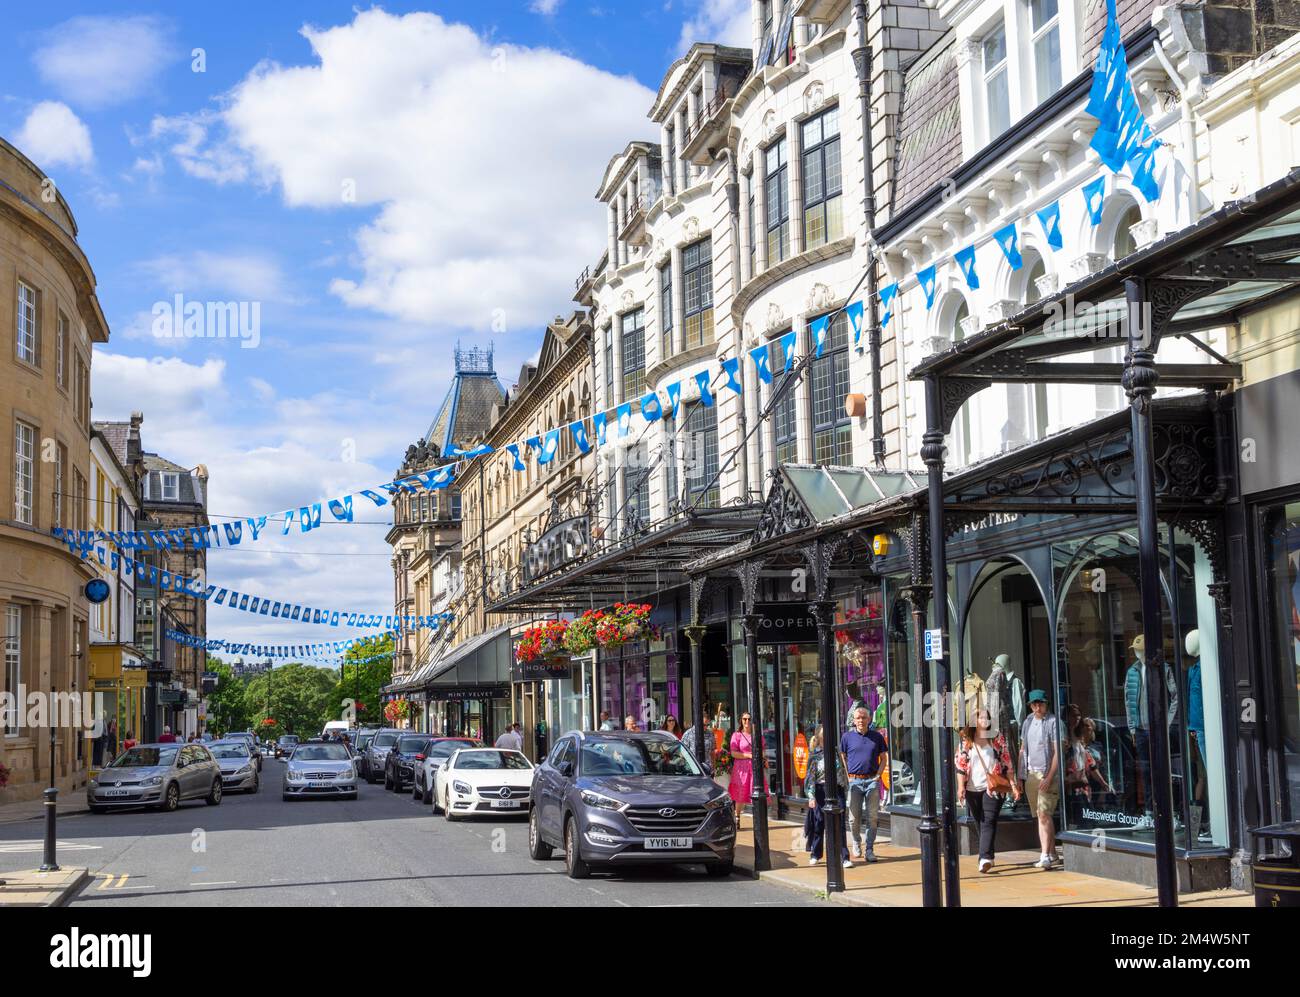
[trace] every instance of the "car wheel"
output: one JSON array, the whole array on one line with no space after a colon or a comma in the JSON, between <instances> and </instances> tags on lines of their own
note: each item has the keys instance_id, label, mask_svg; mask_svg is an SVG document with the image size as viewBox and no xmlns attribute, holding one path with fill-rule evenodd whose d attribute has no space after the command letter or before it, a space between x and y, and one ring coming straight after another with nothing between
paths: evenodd
<instances>
[{"instance_id":1,"label":"car wheel","mask_svg":"<svg viewBox=\"0 0 1300 997\"><path fill-rule=\"evenodd\" d=\"M423 795L414 779L412 779L411 792L413 802L421 802Z\"/></svg>"},{"instance_id":2,"label":"car wheel","mask_svg":"<svg viewBox=\"0 0 1300 997\"><path fill-rule=\"evenodd\" d=\"M530 857L535 860L547 860L552 857L553 847L542 839L537 819L536 808L531 808L529 815L529 826L528 841Z\"/></svg>"},{"instance_id":3,"label":"car wheel","mask_svg":"<svg viewBox=\"0 0 1300 997\"><path fill-rule=\"evenodd\" d=\"M436 783L435 786L435 790L433 794L432 805L434 814L442 812L442 808L436 793Z\"/></svg>"},{"instance_id":4,"label":"car wheel","mask_svg":"<svg viewBox=\"0 0 1300 997\"><path fill-rule=\"evenodd\" d=\"M706 872L708 876L716 878L724 878L731 875L734 869L734 863L730 861L724 863L712 864L706 866Z\"/></svg>"},{"instance_id":5,"label":"car wheel","mask_svg":"<svg viewBox=\"0 0 1300 997\"><path fill-rule=\"evenodd\" d=\"M565 823L564 834L566 871L570 879L587 879L590 875L590 865L581 858L580 854L575 820L571 816Z\"/></svg>"},{"instance_id":6,"label":"car wheel","mask_svg":"<svg viewBox=\"0 0 1300 997\"><path fill-rule=\"evenodd\" d=\"M387 792L392 790L392 781L388 773L387 769L385 769L384 780L384 788Z\"/></svg>"},{"instance_id":7,"label":"car wheel","mask_svg":"<svg viewBox=\"0 0 1300 997\"><path fill-rule=\"evenodd\" d=\"M423 790L421 798L422 803L427 805L433 802L433 792L431 786L426 786Z\"/></svg>"},{"instance_id":8,"label":"car wheel","mask_svg":"<svg viewBox=\"0 0 1300 997\"><path fill-rule=\"evenodd\" d=\"M178 784L173 782L167 787L161 807L165 812L173 812L180 806L180 792Z\"/></svg>"},{"instance_id":9,"label":"car wheel","mask_svg":"<svg viewBox=\"0 0 1300 997\"><path fill-rule=\"evenodd\" d=\"M449 822L455 821L457 818L450 807L449 792L444 795L443 808L443 812L446 819Z\"/></svg>"},{"instance_id":10,"label":"car wheel","mask_svg":"<svg viewBox=\"0 0 1300 997\"><path fill-rule=\"evenodd\" d=\"M291 796L287 793L282 793L282 801L287 803L291 801Z\"/></svg>"},{"instance_id":11,"label":"car wheel","mask_svg":"<svg viewBox=\"0 0 1300 997\"><path fill-rule=\"evenodd\" d=\"M223 789L222 780L219 778L214 781L211 791L205 799L206 805L213 806L219 805L222 801L223 795Z\"/></svg>"},{"instance_id":12,"label":"car wheel","mask_svg":"<svg viewBox=\"0 0 1300 997\"><path fill-rule=\"evenodd\" d=\"M255 794L260 792L260 773L255 778L251 793Z\"/></svg>"}]
</instances>

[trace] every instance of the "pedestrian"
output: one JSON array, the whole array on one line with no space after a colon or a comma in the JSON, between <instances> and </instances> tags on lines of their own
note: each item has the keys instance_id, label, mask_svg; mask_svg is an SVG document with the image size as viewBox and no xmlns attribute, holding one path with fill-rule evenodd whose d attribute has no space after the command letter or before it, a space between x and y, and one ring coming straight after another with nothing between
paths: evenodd
<instances>
[{"instance_id":1,"label":"pedestrian","mask_svg":"<svg viewBox=\"0 0 1300 997\"><path fill-rule=\"evenodd\" d=\"M170 726L165 724L163 732L158 739L158 743L175 743L177 739Z\"/></svg>"},{"instance_id":2,"label":"pedestrian","mask_svg":"<svg viewBox=\"0 0 1300 997\"><path fill-rule=\"evenodd\" d=\"M494 746L498 748L523 752L523 741L521 724L516 722L507 726L506 730L495 741Z\"/></svg>"},{"instance_id":3,"label":"pedestrian","mask_svg":"<svg viewBox=\"0 0 1300 997\"><path fill-rule=\"evenodd\" d=\"M840 741L840 754L848 778L848 821L850 854L855 858L864 858L869 864L877 861L874 850L880 799L880 772L888 763L887 743L881 732L869 729L870 713L864 705L853 710L851 728L842 735ZM863 844L865 810L865 847Z\"/></svg>"},{"instance_id":4,"label":"pedestrian","mask_svg":"<svg viewBox=\"0 0 1300 997\"><path fill-rule=\"evenodd\" d=\"M630 714L624 717L624 730L630 732L639 732L640 728L635 717Z\"/></svg>"},{"instance_id":5,"label":"pedestrian","mask_svg":"<svg viewBox=\"0 0 1300 997\"><path fill-rule=\"evenodd\" d=\"M600 711L599 718L598 730L603 731L613 731L617 729L616 723L612 719L608 711Z\"/></svg>"},{"instance_id":6,"label":"pedestrian","mask_svg":"<svg viewBox=\"0 0 1300 997\"><path fill-rule=\"evenodd\" d=\"M1060 732L1057 718L1049 712L1046 694L1041 688L1030 691L1028 700L1032 713L1022 724L1017 774L1023 782L1030 809L1036 814L1042 855L1035 866L1042 869L1050 869L1055 859L1055 838L1054 817L1059 797L1057 781L1060 761Z\"/></svg>"},{"instance_id":7,"label":"pedestrian","mask_svg":"<svg viewBox=\"0 0 1300 997\"><path fill-rule=\"evenodd\" d=\"M809 865L814 867L820 860L824 851L826 824L823 809L826 803L824 734L823 727L819 725L813 739L812 749L804 782L804 792L810 804L805 825L805 834L810 855ZM844 814L841 810L841 861L844 868L852 868L844 825ZM844 774L842 769L837 769L837 794L843 790Z\"/></svg>"},{"instance_id":8,"label":"pedestrian","mask_svg":"<svg viewBox=\"0 0 1300 997\"><path fill-rule=\"evenodd\" d=\"M1010 792L1018 803L1021 793L1004 733L992 730L990 710L980 707L975 712L975 724L962 729L960 746L955 758L957 774L957 801L964 804L978 829L979 853L978 869L983 874L994 866L996 827L1006 794Z\"/></svg>"},{"instance_id":9,"label":"pedestrian","mask_svg":"<svg viewBox=\"0 0 1300 997\"><path fill-rule=\"evenodd\" d=\"M712 757L713 738L711 729L706 725L703 738L700 737L700 731L693 725L683 733L681 740L683 745L701 765L706 773L711 776L713 771Z\"/></svg>"},{"instance_id":10,"label":"pedestrian","mask_svg":"<svg viewBox=\"0 0 1300 997\"><path fill-rule=\"evenodd\" d=\"M128 751L137 744L133 731L128 730L122 744L122 751Z\"/></svg>"},{"instance_id":11,"label":"pedestrian","mask_svg":"<svg viewBox=\"0 0 1300 997\"><path fill-rule=\"evenodd\" d=\"M675 716L671 714L665 716L663 728L664 732L671 734L680 741L684 733Z\"/></svg>"},{"instance_id":12,"label":"pedestrian","mask_svg":"<svg viewBox=\"0 0 1300 997\"><path fill-rule=\"evenodd\" d=\"M741 717L741 727L732 735L729 746L733 764L729 786L729 793L736 806L738 816L746 803L750 802L754 779L754 758L757 753L761 758L761 743L756 748L750 713L746 711Z\"/></svg>"}]
</instances>

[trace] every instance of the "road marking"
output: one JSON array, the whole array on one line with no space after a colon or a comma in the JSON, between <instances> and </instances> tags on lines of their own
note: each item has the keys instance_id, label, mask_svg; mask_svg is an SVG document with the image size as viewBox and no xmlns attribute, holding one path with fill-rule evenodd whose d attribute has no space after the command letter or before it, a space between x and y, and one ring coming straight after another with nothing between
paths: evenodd
<instances>
[{"instance_id":1,"label":"road marking","mask_svg":"<svg viewBox=\"0 0 1300 997\"><path fill-rule=\"evenodd\" d=\"M43 840L23 840L0 844L0 854L12 854L28 852L43 852L44 844ZM74 842L56 841L56 849L66 851L102 850L103 846Z\"/></svg>"},{"instance_id":2,"label":"road marking","mask_svg":"<svg viewBox=\"0 0 1300 997\"><path fill-rule=\"evenodd\" d=\"M121 874L120 880L116 874L110 873L103 873L105 879L97 889L99 890L128 888L125 885L129 877L129 874ZM113 884L116 879L116 885Z\"/></svg>"},{"instance_id":3,"label":"road marking","mask_svg":"<svg viewBox=\"0 0 1300 997\"><path fill-rule=\"evenodd\" d=\"M203 887L229 885L236 885L238 881L213 881L209 882L193 882L189 884L192 887Z\"/></svg>"}]
</instances>

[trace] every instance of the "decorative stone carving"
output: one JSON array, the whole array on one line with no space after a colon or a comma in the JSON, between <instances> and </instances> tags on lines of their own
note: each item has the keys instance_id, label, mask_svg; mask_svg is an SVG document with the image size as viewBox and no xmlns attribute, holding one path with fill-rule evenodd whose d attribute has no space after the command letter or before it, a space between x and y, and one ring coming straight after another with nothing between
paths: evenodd
<instances>
[{"instance_id":1,"label":"decorative stone carving","mask_svg":"<svg viewBox=\"0 0 1300 997\"><path fill-rule=\"evenodd\" d=\"M1024 307L1018 302L1007 298L991 302L987 308L985 317L988 323L995 324L1005 321Z\"/></svg>"},{"instance_id":2,"label":"decorative stone carving","mask_svg":"<svg viewBox=\"0 0 1300 997\"><path fill-rule=\"evenodd\" d=\"M784 313L780 307L776 302L770 302L767 309L766 328L768 332L781 329L788 324Z\"/></svg>"},{"instance_id":3,"label":"decorative stone carving","mask_svg":"<svg viewBox=\"0 0 1300 997\"><path fill-rule=\"evenodd\" d=\"M937 334L921 339L920 344L923 356L929 356L945 352L951 347L951 341L949 337Z\"/></svg>"},{"instance_id":4,"label":"decorative stone carving","mask_svg":"<svg viewBox=\"0 0 1300 997\"><path fill-rule=\"evenodd\" d=\"M1141 249L1155 241L1159 233L1158 219L1154 217L1143 220L1128 228L1136 248Z\"/></svg>"},{"instance_id":5,"label":"decorative stone carving","mask_svg":"<svg viewBox=\"0 0 1300 997\"><path fill-rule=\"evenodd\" d=\"M1076 280L1084 278L1091 274L1100 270L1106 266L1109 261L1107 255L1100 253L1089 252L1081 255L1073 260L1070 265L1072 277Z\"/></svg>"},{"instance_id":6,"label":"decorative stone carving","mask_svg":"<svg viewBox=\"0 0 1300 997\"><path fill-rule=\"evenodd\" d=\"M1035 284L1040 297L1048 297L1053 295L1059 290L1060 275L1057 273L1045 273L1044 275L1036 279Z\"/></svg>"},{"instance_id":7,"label":"decorative stone carving","mask_svg":"<svg viewBox=\"0 0 1300 997\"><path fill-rule=\"evenodd\" d=\"M654 244L654 251L656 258L661 258L667 253L666 245L662 237L656 237Z\"/></svg>"},{"instance_id":8,"label":"decorative stone carving","mask_svg":"<svg viewBox=\"0 0 1300 997\"><path fill-rule=\"evenodd\" d=\"M635 295L631 289L625 289L620 298L622 310L631 309L635 301Z\"/></svg>"},{"instance_id":9,"label":"decorative stone carving","mask_svg":"<svg viewBox=\"0 0 1300 997\"><path fill-rule=\"evenodd\" d=\"M697 216L689 216L683 223L683 233L686 241L690 242L698 239L699 229L699 222Z\"/></svg>"},{"instance_id":10,"label":"decorative stone carving","mask_svg":"<svg viewBox=\"0 0 1300 997\"><path fill-rule=\"evenodd\" d=\"M823 104L825 97L824 84L819 80L814 80L806 87L803 94L805 115L817 110Z\"/></svg>"},{"instance_id":11,"label":"decorative stone carving","mask_svg":"<svg viewBox=\"0 0 1300 997\"><path fill-rule=\"evenodd\" d=\"M825 283L816 282L810 290L805 309L810 312L823 311L830 307L831 301L831 291Z\"/></svg>"},{"instance_id":12,"label":"decorative stone carving","mask_svg":"<svg viewBox=\"0 0 1300 997\"><path fill-rule=\"evenodd\" d=\"M763 133L766 139L770 139L775 133L777 126L777 118L774 110L769 109L764 115L762 119L762 127Z\"/></svg>"},{"instance_id":13,"label":"decorative stone carving","mask_svg":"<svg viewBox=\"0 0 1300 997\"><path fill-rule=\"evenodd\" d=\"M970 314L960 322L964 337L968 338L980 332L983 328L983 320L978 314Z\"/></svg>"},{"instance_id":14,"label":"decorative stone carving","mask_svg":"<svg viewBox=\"0 0 1300 997\"><path fill-rule=\"evenodd\" d=\"M749 157L750 145L748 139L746 138L741 141L739 148L739 157L741 164L747 161Z\"/></svg>"}]
</instances>

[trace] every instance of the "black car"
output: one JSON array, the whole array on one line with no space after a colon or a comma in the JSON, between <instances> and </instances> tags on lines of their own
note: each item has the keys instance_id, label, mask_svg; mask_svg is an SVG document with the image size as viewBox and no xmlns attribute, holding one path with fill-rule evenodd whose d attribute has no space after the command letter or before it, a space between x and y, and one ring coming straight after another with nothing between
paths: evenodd
<instances>
[{"instance_id":1,"label":"black car","mask_svg":"<svg viewBox=\"0 0 1300 997\"><path fill-rule=\"evenodd\" d=\"M294 749L300 743L300 739L298 735L291 734L281 735L275 745L275 758L278 759L285 756L292 755Z\"/></svg>"},{"instance_id":2,"label":"black car","mask_svg":"<svg viewBox=\"0 0 1300 997\"><path fill-rule=\"evenodd\" d=\"M423 754L432 739L428 734L404 733L399 735L384 760L384 783L385 789L402 792L413 779L413 773L417 755Z\"/></svg>"},{"instance_id":3,"label":"black car","mask_svg":"<svg viewBox=\"0 0 1300 997\"><path fill-rule=\"evenodd\" d=\"M360 778L365 779L369 782L367 770L367 747L377 732L377 729L361 729L356 732L352 742L352 746L356 759L358 774Z\"/></svg>"},{"instance_id":4,"label":"black car","mask_svg":"<svg viewBox=\"0 0 1300 997\"><path fill-rule=\"evenodd\" d=\"M567 874L573 878L586 878L593 869L644 863L703 864L711 876L727 876L732 872L737 827L731 797L706 775L697 761L673 736L664 733L600 732L572 732L559 739L537 771L530 797L529 848L532 859L548 859L555 847L564 851Z\"/></svg>"}]
</instances>

